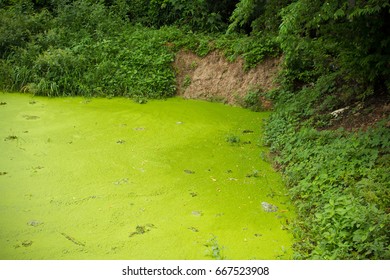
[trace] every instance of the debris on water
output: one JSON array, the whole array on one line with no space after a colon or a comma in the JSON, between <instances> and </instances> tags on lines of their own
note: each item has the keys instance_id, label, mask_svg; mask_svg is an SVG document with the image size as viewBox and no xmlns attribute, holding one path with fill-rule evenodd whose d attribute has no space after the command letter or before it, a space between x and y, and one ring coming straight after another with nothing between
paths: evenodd
<instances>
[{"instance_id":1,"label":"debris on water","mask_svg":"<svg viewBox=\"0 0 390 280\"><path fill-rule=\"evenodd\" d=\"M203 216L203 212L198 210L195 210L191 212L192 215L198 217Z\"/></svg>"},{"instance_id":2,"label":"debris on water","mask_svg":"<svg viewBox=\"0 0 390 280\"><path fill-rule=\"evenodd\" d=\"M128 182L128 178L122 178L114 182L115 185L127 184Z\"/></svg>"},{"instance_id":3,"label":"debris on water","mask_svg":"<svg viewBox=\"0 0 390 280\"><path fill-rule=\"evenodd\" d=\"M31 167L31 169L33 173L37 173L39 169L40 170L44 168L43 166L37 166L35 167Z\"/></svg>"},{"instance_id":4,"label":"debris on water","mask_svg":"<svg viewBox=\"0 0 390 280\"><path fill-rule=\"evenodd\" d=\"M179 121L177 121L176 124L181 125L179 124L183 124L183 122Z\"/></svg>"},{"instance_id":5,"label":"debris on water","mask_svg":"<svg viewBox=\"0 0 390 280\"><path fill-rule=\"evenodd\" d=\"M242 133L246 134L255 132L252 130L245 129L247 130L243 130Z\"/></svg>"},{"instance_id":6,"label":"debris on water","mask_svg":"<svg viewBox=\"0 0 390 280\"><path fill-rule=\"evenodd\" d=\"M238 181L238 179L236 178L231 177L227 179L230 181Z\"/></svg>"},{"instance_id":7,"label":"debris on water","mask_svg":"<svg viewBox=\"0 0 390 280\"><path fill-rule=\"evenodd\" d=\"M26 240L22 242L22 246L24 247L28 247L32 245L33 243L34 242L30 240Z\"/></svg>"},{"instance_id":8,"label":"debris on water","mask_svg":"<svg viewBox=\"0 0 390 280\"><path fill-rule=\"evenodd\" d=\"M27 222L27 225L31 226L36 227L43 224L44 223L37 220L31 220Z\"/></svg>"},{"instance_id":9,"label":"debris on water","mask_svg":"<svg viewBox=\"0 0 390 280\"><path fill-rule=\"evenodd\" d=\"M147 227L152 228L156 228L156 226L154 224L150 223L146 224Z\"/></svg>"},{"instance_id":10,"label":"debris on water","mask_svg":"<svg viewBox=\"0 0 390 280\"><path fill-rule=\"evenodd\" d=\"M259 177L259 175L260 171L258 170L254 170L250 173L246 174L246 177L250 178L251 177L255 177L255 178Z\"/></svg>"},{"instance_id":11,"label":"debris on water","mask_svg":"<svg viewBox=\"0 0 390 280\"><path fill-rule=\"evenodd\" d=\"M199 232L199 230L197 228L193 227L189 227L188 229L194 232Z\"/></svg>"},{"instance_id":12,"label":"debris on water","mask_svg":"<svg viewBox=\"0 0 390 280\"><path fill-rule=\"evenodd\" d=\"M62 235L67 239L76 245L81 246L85 246L85 243L81 242L77 240L73 237L70 236L65 233L61 233L61 235Z\"/></svg>"},{"instance_id":13,"label":"debris on water","mask_svg":"<svg viewBox=\"0 0 390 280\"><path fill-rule=\"evenodd\" d=\"M27 120L35 120L41 118L39 116L29 115L23 115L22 117L26 119Z\"/></svg>"},{"instance_id":14,"label":"debris on water","mask_svg":"<svg viewBox=\"0 0 390 280\"><path fill-rule=\"evenodd\" d=\"M18 137L14 135L10 135L6 137L5 136L4 141L11 141L19 139L18 138Z\"/></svg>"},{"instance_id":15,"label":"debris on water","mask_svg":"<svg viewBox=\"0 0 390 280\"><path fill-rule=\"evenodd\" d=\"M188 169L185 169L184 172L188 174L193 174L196 172Z\"/></svg>"},{"instance_id":16,"label":"debris on water","mask_svg":"<svg viewBox=\"0 0 390 280\"><path fill-rule=\"evenodd\" d=\"M154 224L146 224L145 226L139 225L136 226L135 231L130 233L129 236L130 237L132 237L136 235L140 235L144 234L148 232L153 228L156 228Z\"/></svg>"},{"instance_id":17,"label":"debris on water","mask_svg":"<svg viewBox=\"0 0 390 280\"><path fill-rule=\"evenodd\" d=\"M198 194L196 192L192 192L190 194L192 197L196 197Z\"/></svg>"},{"instance_id":18,"label":"debris on water","mask_svg":"<svg viewBox=\"0 0 390 280\"><path fill-rule=\"evenodd\" d=\"M278 211L278 207L274 205L267 202L262 202L261 205L264 211L267 212L276 212Z\"/></svg>"},{"instance_id":19,"label":"debris on water","mask_svg":"<svg viewBox=\"0 0 390 280\"><path fill-rule=\"evenodd\" d=\"M143 127L136 127L132 129L136 131L142 131L146 129Z\"/></svg>"},{"instance_id":20,"label":"debris on water","mask_svg":"<svg viewBox=\"0 0 390 280\"><path fill-rule=\"evenodd\" d=\"M133 234L143 234L148 231L145 226L141 226L137 225L135 233L134 231Z\"/></svg>"}]
</instances>

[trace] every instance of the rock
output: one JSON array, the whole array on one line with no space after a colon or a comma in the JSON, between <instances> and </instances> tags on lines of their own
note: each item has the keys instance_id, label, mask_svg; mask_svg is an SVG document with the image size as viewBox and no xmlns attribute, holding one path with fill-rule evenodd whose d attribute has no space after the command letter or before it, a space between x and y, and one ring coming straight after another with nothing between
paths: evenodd
<instances>
[{"instance_id":1,"label":"rock","mask_svg":"<svg viewBox=\"0 0 390 280\"><path fill-rule=\"evenodd\" d=\"M272 204L266 202L262 202L261 205L264 211L267 212L276 212L278 211L278 207Z\"/></svg>"}]
</instances>

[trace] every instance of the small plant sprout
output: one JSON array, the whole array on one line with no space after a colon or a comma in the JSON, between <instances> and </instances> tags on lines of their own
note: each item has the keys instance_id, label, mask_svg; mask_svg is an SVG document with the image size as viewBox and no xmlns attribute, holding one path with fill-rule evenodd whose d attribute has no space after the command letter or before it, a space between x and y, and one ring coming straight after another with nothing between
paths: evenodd
<instances>
[{"instance_id":1,"label":"small plant sprout","mask_svg":"<svg viewBox=\"0 0 390 280\"><path fill-rule=\"evenodd\" d=\"M206 251L206 255L211 256L213 259L218 260L224 260L225 258L225 256L223 254L224 247L219 245L216 236L212 235L212 236L204 245L208 248Z\"/></svg>"},{"instance_id":2,"label":"small plant sprout","mask_svg":"<svg viewBox=\"0 0 390 280\"><path fill-rule=\"evenodd\" d=\"M226 142L230 143L231 144L239 144L240 142L240 137L236 135L230 134L232 135L228 135L226 138Z\"/></svg>"}]
</instances>

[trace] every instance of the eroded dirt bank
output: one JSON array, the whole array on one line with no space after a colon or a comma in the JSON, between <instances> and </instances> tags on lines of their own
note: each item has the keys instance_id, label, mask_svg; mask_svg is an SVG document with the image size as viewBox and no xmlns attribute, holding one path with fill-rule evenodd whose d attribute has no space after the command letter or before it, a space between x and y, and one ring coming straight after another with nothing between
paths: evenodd
<instances>
[{"instance_id":1,"label":"eroded dirt bank","mask_svg":"<svg viewBox=\"0 0 390 280\"><path fill-rule=\"evenodd\" d=\"M177 75L177 82L178 94L187 98L193 99L216 100L229 104L235 105L239 103L249 91L258 89L266 91L276 87L275 79L280 67L281 58L268 58L262 63L255 68L248 71L244 71L244 62L242 58L238 58L235 62L228 62L221 52L215 51L204 57L200 57L193 53L186 51L181 51L177 53L174 63L174 67ZM264 102L265 107L270 106L268 102Z\"/></svg>"}]
</instances>

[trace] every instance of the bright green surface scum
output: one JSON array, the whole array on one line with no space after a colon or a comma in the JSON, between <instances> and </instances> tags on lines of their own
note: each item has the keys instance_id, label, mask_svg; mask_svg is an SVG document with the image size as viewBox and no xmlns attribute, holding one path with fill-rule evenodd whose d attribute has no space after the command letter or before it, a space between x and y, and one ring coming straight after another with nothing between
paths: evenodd
<instances>
[{"instance_id":1,"label":"bright green surface scum","mask_svg":"<svg viewBox=\"0 0 390 280\"><path fill-rule=\"evenodd\" d=\"M219 104L175 98L163 101L150 101L143 106L126 99L105 99L59 98L53 99L17 94L0 94L0 259L287 259L291 257L292 235L286 230L286 225L293 214L280 177L268 164L261 160L260 127L267 113L258 113ZM264 212L262 201L278 206L278 212Z\"/></svg>"}]
</instances>

